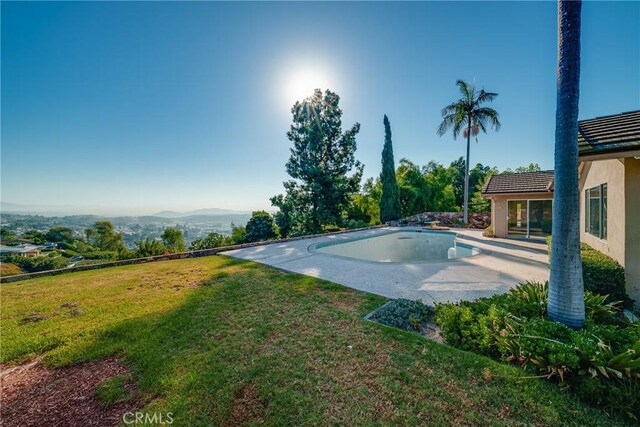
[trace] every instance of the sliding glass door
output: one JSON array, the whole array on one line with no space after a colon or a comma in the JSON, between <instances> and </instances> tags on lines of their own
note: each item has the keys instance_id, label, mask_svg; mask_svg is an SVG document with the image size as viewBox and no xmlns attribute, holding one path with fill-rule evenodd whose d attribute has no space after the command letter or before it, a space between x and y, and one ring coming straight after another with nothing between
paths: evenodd
<instances>
[{"instance_id":1,"label":"sliding glass door","mask_svg":"<svg viewBox=\"0 0 640 427\"><path fill-rule=\"evenodd\" d=\"M551 234L552 206L552 200L512 200L508 202L508 233L510 237L543 237Z\"/></svg>"},{"instance_id":2,"label":"sliding glass door","mask_svg":"<svg viewBox=\"0 0 640 427\"><path fill-rule=\"evenodd\" d=\"M514 200L508 202L508 232L509 236L518 236L527 237L527 200Z\"/></svg>"}]
</instances>

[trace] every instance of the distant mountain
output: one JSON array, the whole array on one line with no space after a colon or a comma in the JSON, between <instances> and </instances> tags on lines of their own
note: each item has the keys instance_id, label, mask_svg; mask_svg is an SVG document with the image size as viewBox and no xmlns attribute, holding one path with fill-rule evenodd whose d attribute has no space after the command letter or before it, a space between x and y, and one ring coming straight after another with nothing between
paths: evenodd
<instances>
[{"instance_id":1,"label":"distant mountain","mask_svg":"<svg viewBox=\"0 0 640 427\"><path fill-rule=\"evenodd\" d=\"M37 214L45 216L67 215L74 213L74 206L53 206L31 205L18 204L1 201L0 204L0 212L5 213L22 214L26 215L33 214Z\"/></svg>"},{"instance_id":2,"label":"distant mountain","mask_svg":"<svg viewBox=\"0 0 640 427\"><path fill-rule=\"evenodd\" d=\"M179 218L195 216L208 215L206 216L215 215L243 215L252 213L247 211L239 211L226 209L214 208L207 208L205 209L199 209L185 212L169 211L163 211L156 213L150 216L168 218Z\"/></svg>"}]
</instances>

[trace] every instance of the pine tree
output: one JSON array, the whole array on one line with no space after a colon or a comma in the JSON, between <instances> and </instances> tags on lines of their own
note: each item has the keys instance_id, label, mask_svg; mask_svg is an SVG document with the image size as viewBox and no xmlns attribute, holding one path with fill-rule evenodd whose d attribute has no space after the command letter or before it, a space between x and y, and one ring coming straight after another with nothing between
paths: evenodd
<instances>
[{"instance_id":1,"label":"pine tree","mask_svg":"<svg viewBox=\"0 0 640 427\"><path fill-rule=\"evenodd\" d=\"M357 123L343 133L341 117L343 113L339 107L339 96L328 90L323 94L320 89L316 89L313 95L301 102L297 102L292 109L293 122L287 136L292 143L291 156L286 166L287 172L294 179L284 183L287 194L271 197L272 204L279 207L281 211L275 218L283 233L307 234L321 232L324 225L340 225L353 194L359 191L363 168L362 164L355 159L356 136L361 126Z\"/></svg>"},{"instance_id":2,"label":"pine tree","mask_svg":"<svg viewBox=\"0 0 640 427\"><path fill-rule=\"evenodd\" d=\"M384 116L385 138L384 147L382 153L382 170L381 174L382 190L381 196L379 204L380 208L380 219L383 223L399 219L401 210L398 187L396 177L390 124L387 115Z\"/></svg>"}]
</instances>

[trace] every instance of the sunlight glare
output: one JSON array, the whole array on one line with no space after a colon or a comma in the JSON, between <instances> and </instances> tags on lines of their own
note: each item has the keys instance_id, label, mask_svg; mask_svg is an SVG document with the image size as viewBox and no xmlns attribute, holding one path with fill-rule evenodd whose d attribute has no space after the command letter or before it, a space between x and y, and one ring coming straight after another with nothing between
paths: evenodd
<instances>
[{"instance_id":1,"label":"sunlight glare","mask_svg":"<svg viewBox=\"0 0 640 427\"><path fill-rule=\"evenodd\" d=\"M319 68L312 68L300 69L293 73L289 78L286 85L286 94L287 100L292 106L296 101L300 101L312 95L314 90L319 88L324 91L330 87L327 76L318 69Z\"/></svg>"}]
</instances>

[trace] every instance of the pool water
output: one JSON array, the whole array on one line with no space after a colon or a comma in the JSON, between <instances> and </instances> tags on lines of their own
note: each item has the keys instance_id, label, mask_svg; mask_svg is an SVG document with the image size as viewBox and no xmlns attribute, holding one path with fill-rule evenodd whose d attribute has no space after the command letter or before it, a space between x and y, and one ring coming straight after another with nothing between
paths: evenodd
<instances>
[{"instance_id":1,"label":"pool water","mask_svg":"<svg viewBox=\"0 0 640 427\"><path fill-rule=\"evenodd\" d=\"M457 242L455 233L449 232L414 231L398 231L377 236L353 240L324 243L316 246L316 251L321 253L370 261L381 262L441 261L478 255L482 250L469 245Z\"/></svg>"}]
</instances>

